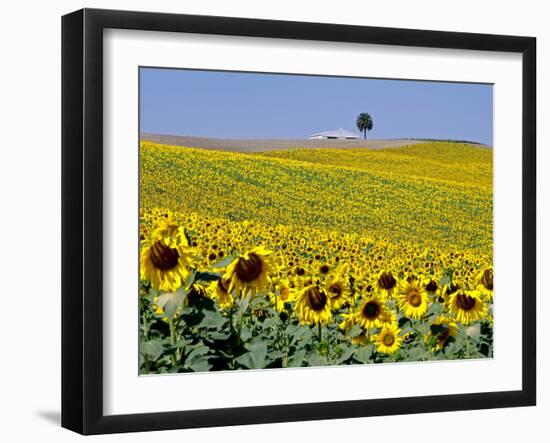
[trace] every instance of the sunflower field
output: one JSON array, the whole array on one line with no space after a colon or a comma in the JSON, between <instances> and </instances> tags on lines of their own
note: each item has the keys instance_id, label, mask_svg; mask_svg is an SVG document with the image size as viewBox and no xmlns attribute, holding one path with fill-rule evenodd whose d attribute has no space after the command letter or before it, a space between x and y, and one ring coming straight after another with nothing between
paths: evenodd
<instances>
[{"instance_id":1,"label":"sunflower field","mask_svg":"<svg viewBox=\"0 0 550 443\"><path fill-rule=\"evenodd\" d=\"M493 335L492 150L467 144L432 142L379 150L357 149L298 149L253 153L241 153L178 147L142 142L140 149L140 373L145 374L456 359L489 358L493 355Z\"/></svg>"}]
</instances>

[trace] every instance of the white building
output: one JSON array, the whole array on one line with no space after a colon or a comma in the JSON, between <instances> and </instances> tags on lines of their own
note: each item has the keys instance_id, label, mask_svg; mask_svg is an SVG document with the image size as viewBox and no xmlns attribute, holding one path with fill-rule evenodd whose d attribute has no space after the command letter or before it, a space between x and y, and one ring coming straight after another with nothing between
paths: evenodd
<instances>
[{"instance_id":1,"label":"white building","mask_svg":"<svg viewBox=\"0 0 550 443\"><path fill-rule=\"evenodd\" d=\"M314 134L310 135L308 139L358 139L359 137L358 135L352 132L346 130L340 127L339 129L321 132Z\"/></svg>"}]
</instances>

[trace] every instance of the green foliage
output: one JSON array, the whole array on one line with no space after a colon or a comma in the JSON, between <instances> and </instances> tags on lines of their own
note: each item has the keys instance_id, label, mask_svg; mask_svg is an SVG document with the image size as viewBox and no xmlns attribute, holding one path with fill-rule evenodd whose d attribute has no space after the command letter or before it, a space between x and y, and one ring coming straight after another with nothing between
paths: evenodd
<instances>
[{"instance_id":1,"label":"green foliage","mask_svg":"<svg viewBox=\"0 0 550 443\"><path fill-rule=\"evenodd\" d=\"M364 331L356 324L344 332L337 328L337 322L321 328L300 325L290 311L277 312L264 297L258 297L247 300L230 309L221 311L216 304L193 289L171 293L157 294L144 283L142 287L140 337L140 370L142 374L154 373L197 372L233 369L253 369L356 364L465 358L466 359L492 357L492 327L486 319L467 327L461 327L456 335L448 338L442 348L436 348L438 337L445 332L445 325L432 324L442 311L442 304L436 301L431 303L423 321L411 319L399 314L397 320L403 338L403 345L395 354L387 355L377 352L375 345L368 339L360 341ZM195 281L208 282L211 275L196 273ZM158 306L164 311L159 313Z\"/></svg>"}]
</instances>

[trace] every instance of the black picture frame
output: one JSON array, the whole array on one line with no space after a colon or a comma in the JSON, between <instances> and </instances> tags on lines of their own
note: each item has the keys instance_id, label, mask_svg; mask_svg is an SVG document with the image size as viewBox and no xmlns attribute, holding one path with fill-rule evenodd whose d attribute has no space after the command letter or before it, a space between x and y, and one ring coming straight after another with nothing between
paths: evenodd
<instances>
[{"instance_id":1,"label":"black picture frame","mask_svg":"<svg viewBox=\"0 0 550 443\"><path fill-rule=\"evenodd\" d=\"M417 30L221 17L84 9L63 16L62 21L62 426L82 434L94 434L311 420L525 406L536 405L536 83L536 38ZM103 146L103 31L108 28L307 40L506 52L522 54L523 75L522 120L522 187L522 242L522 389L515 391L410 397L298 404L273 405L124 415L103 415L103 295Z\"/></svg>"}]
</instances>

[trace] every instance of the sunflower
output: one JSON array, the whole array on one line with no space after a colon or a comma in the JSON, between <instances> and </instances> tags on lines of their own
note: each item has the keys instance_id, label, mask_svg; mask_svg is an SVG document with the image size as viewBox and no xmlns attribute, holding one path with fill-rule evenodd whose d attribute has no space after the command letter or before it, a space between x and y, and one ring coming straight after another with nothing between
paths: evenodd
<instances>
[{"instance_id":1,"label":"sunflower","mask_svg":"<svg viewBox=\"0 0 550 443\"><path fill-rule=\"evenodd\" d=\"M435 277L429 277L431 278L426 278L423 283L424 283L424 287L427 293L431 295L437 295L437 294L439 287L437 280Z\"/></svg>"},{"instance_id":2,"label":"sunflower","mask_svg":"<svg viewBox=\"0 0 550 443\"><path fill-rule=\"evenodd\" d=\"M347 330L352 328L355 324L355 313L354 313L350 311L350 313L342 315L343 319L339 324L339 329L343 330Z\"/></svg>"},{"instance_id":3,"label":"sunflower","mask_svg":"<svg viewBox=\"0 0 550 443\"><path fill-rule=\"evenodd\" d=\"M328 297L325 291L319 288L318 284L312 284L301 290L297 296L297 300L295 305L295 309L301 324L327 324L331 319L332 315L330 310Z\"/></svg>"},{"instance_id":4,"label":"sunflower","mask_svg":"<svg viewBox=\"0 0 550 443\"><path fill-rule=\"evenodd\" d=\"M339 309L349 303L351 299L351 291L348 279L344 276L339 275L327 281L326 287L326 291L329 297L329 301L331 309Z\"/></svg>"},{"instance_id":5,"label":"sunflower","mask_svg":"<svg viewBox=\"0 0 550 443\"><path fill-rule=\"evenodd\" d=\"M448 342L450 337L456 336L458 329L456 322L452 319L446 316L440 315L430 325L430 333L424 337L424 341L429 345L432 352L443 349Z\"/></svg>"},{"instance_id":6,"label":"sunflower","mask_svg":"<svg viewBox=\"0 0 550 443\"><path fill-rule=\"evenodd\" d=\"M398 324L396 311L389 309L387 315L383 316L381 320L382 327L385 324L393 324L397 325Z\"/></svg>"},{"instance_id":7,"label":"sunflower","mask_svg":"<svg viewBox=\"0 0 550 443\"><path fill-rule=\"evenodd\" d=\"M403 338L399 335L401 331L396 324L385 324L382 329L379 333L373 336L373 340L377 348L378 352L389 354L393 354L400 348Z\"/></svg>"},{"instance_id":8,"label":"sunflower","mask_svg":"<svg viewBox=\"0 0 550 443\"><path fill-rule=\"evenodd\" d=\"M449 282L449 283L442 285L439 290L439 298L438 298L441 303L445 303L447 304L451 295L451 294L455 293L461 289L461 285L457 284L453 282Z\"/></svg>"},{"instance_id":9,"label":"sunflower","mask_svg":"<svg viewBox=\"0 0 550 443\"><path fill-rule=\"evenodd\" d=\"M367 344L368 340L366 331L362 330L360 334L351 338L351 343L354 345L360 346L364 346Z\"/></svg>"},{"instance_id":10,"label":"sunflower","mask_svg":"<svg viewBox=\"0 0 550 443\"><path fill-rule=\"evenodd\" d=\"M249 292L252 294L265 290L268 286L270 275L272 274L271 253L273 252L267 250L263 247L259 246L244 254L238 257L228 266L223 278L230 282L228 290L231 292L235 290L243 295Z\"/></svg>"},{"instance_id":11,"label":"sunflower","mask_svg":"<svg viewBox=\"0 0 550 443\"><path fill-rule=\"evenodd\" d=\"M233 297L229 291L229 283L223 278L219 279L211 282L207 289L207 293L209 297L217 302L221 309L225 309L234 306L234 301Z\"/></svg>"},{"instance_id":12,"label":"sunflower","mask_svg":"<svg viewBox=\"0 0 550 443\"><path fill-rule=\"evenodd\" d=\"M410 279L400 283L398 286L398 296L397 301L400 309L406 317L417 319L421 319L426 312L428 307L428 299L426 290L423 284L416 279Z\"/></svg>"},{"instance_id":13,"label":"sunflower","mask_svg":"<svg viewBox=\"0 0 550 443\"><path fill-rule=\"evenodd\" d=\"M275 291L271 291L269 295L270 301L275 307L278 312L280 312L284 310L285 303L289 303L293 301L295 295L292 289L290 283L288 279L281 279L276 285Z\"/></svg>"},{"instance_id":14,"label":"sunflower","mask_svg":"<svg viewBox=\"0 0 550 443\"><path fill-rule=\"evenodd\" d=\"M191 287L193 293L201 297L208 297L207 287L202 283L194 282Z\"/></svg>"},{"instance_id":15,"label":"sunflower","mask_svg":"<svg viewBox=\"0 0 550 443\"><path fill-rule=\"evenodd\" d=\"M492 303L493 299L493 268L488 268L479 273L477 280L478 284L477 288L480 292L482 296Z\"/></svg>"},{"instance_id":16,"label":"sunflower","mask_svg":"<svg viewBox=\"0 0 550 443\"><path fill-rule=\"evenodd\" d=\"M183 285L188 278L195 263L195 258L192 250L189 246L183 227L179 226L169 219L160 223L158 227L152 232L150 239L144 241L142 247L140 265L140 279L149 281L154 288L161 291L169 292L173 292Z\"/></svg>"},{"instance_id":17,"label":"sunflower","mask_svg":"<svg viewBox=\"0 0 550 443\"><path fill-rule=\"evenodd\" d=\"M484 302L482 301L480 292L476 290L459 290L449 295L448 308L455 317L457 321L465 325L468 325L477 320L486 317L487 313L487 308Z\"/></svg>"},{"instance_id":18,"label":"sunflower","mask_svg":"<svg viewBox=\"0 0 550 443\"><path fill-rule=\"evenodd\" d=\"M355 314L355 321L365 329L380 327L384 323L391 317L388 309L383 299L379 295L375 294L366 298L358 310Z\"/></svg>"},{"instance_id":19,"label":"sunflower","mask_svg":"<svg viewBox=\"0 0 550 443\"><path fill-rule=\"evenodd\" d=\"M391 297L397 288L397 280L393 275L391 271L386 271L384 270L379 273L375 283L375 286L380 293L386 298L391 298Z\"/></svg>"}]
</instances>

